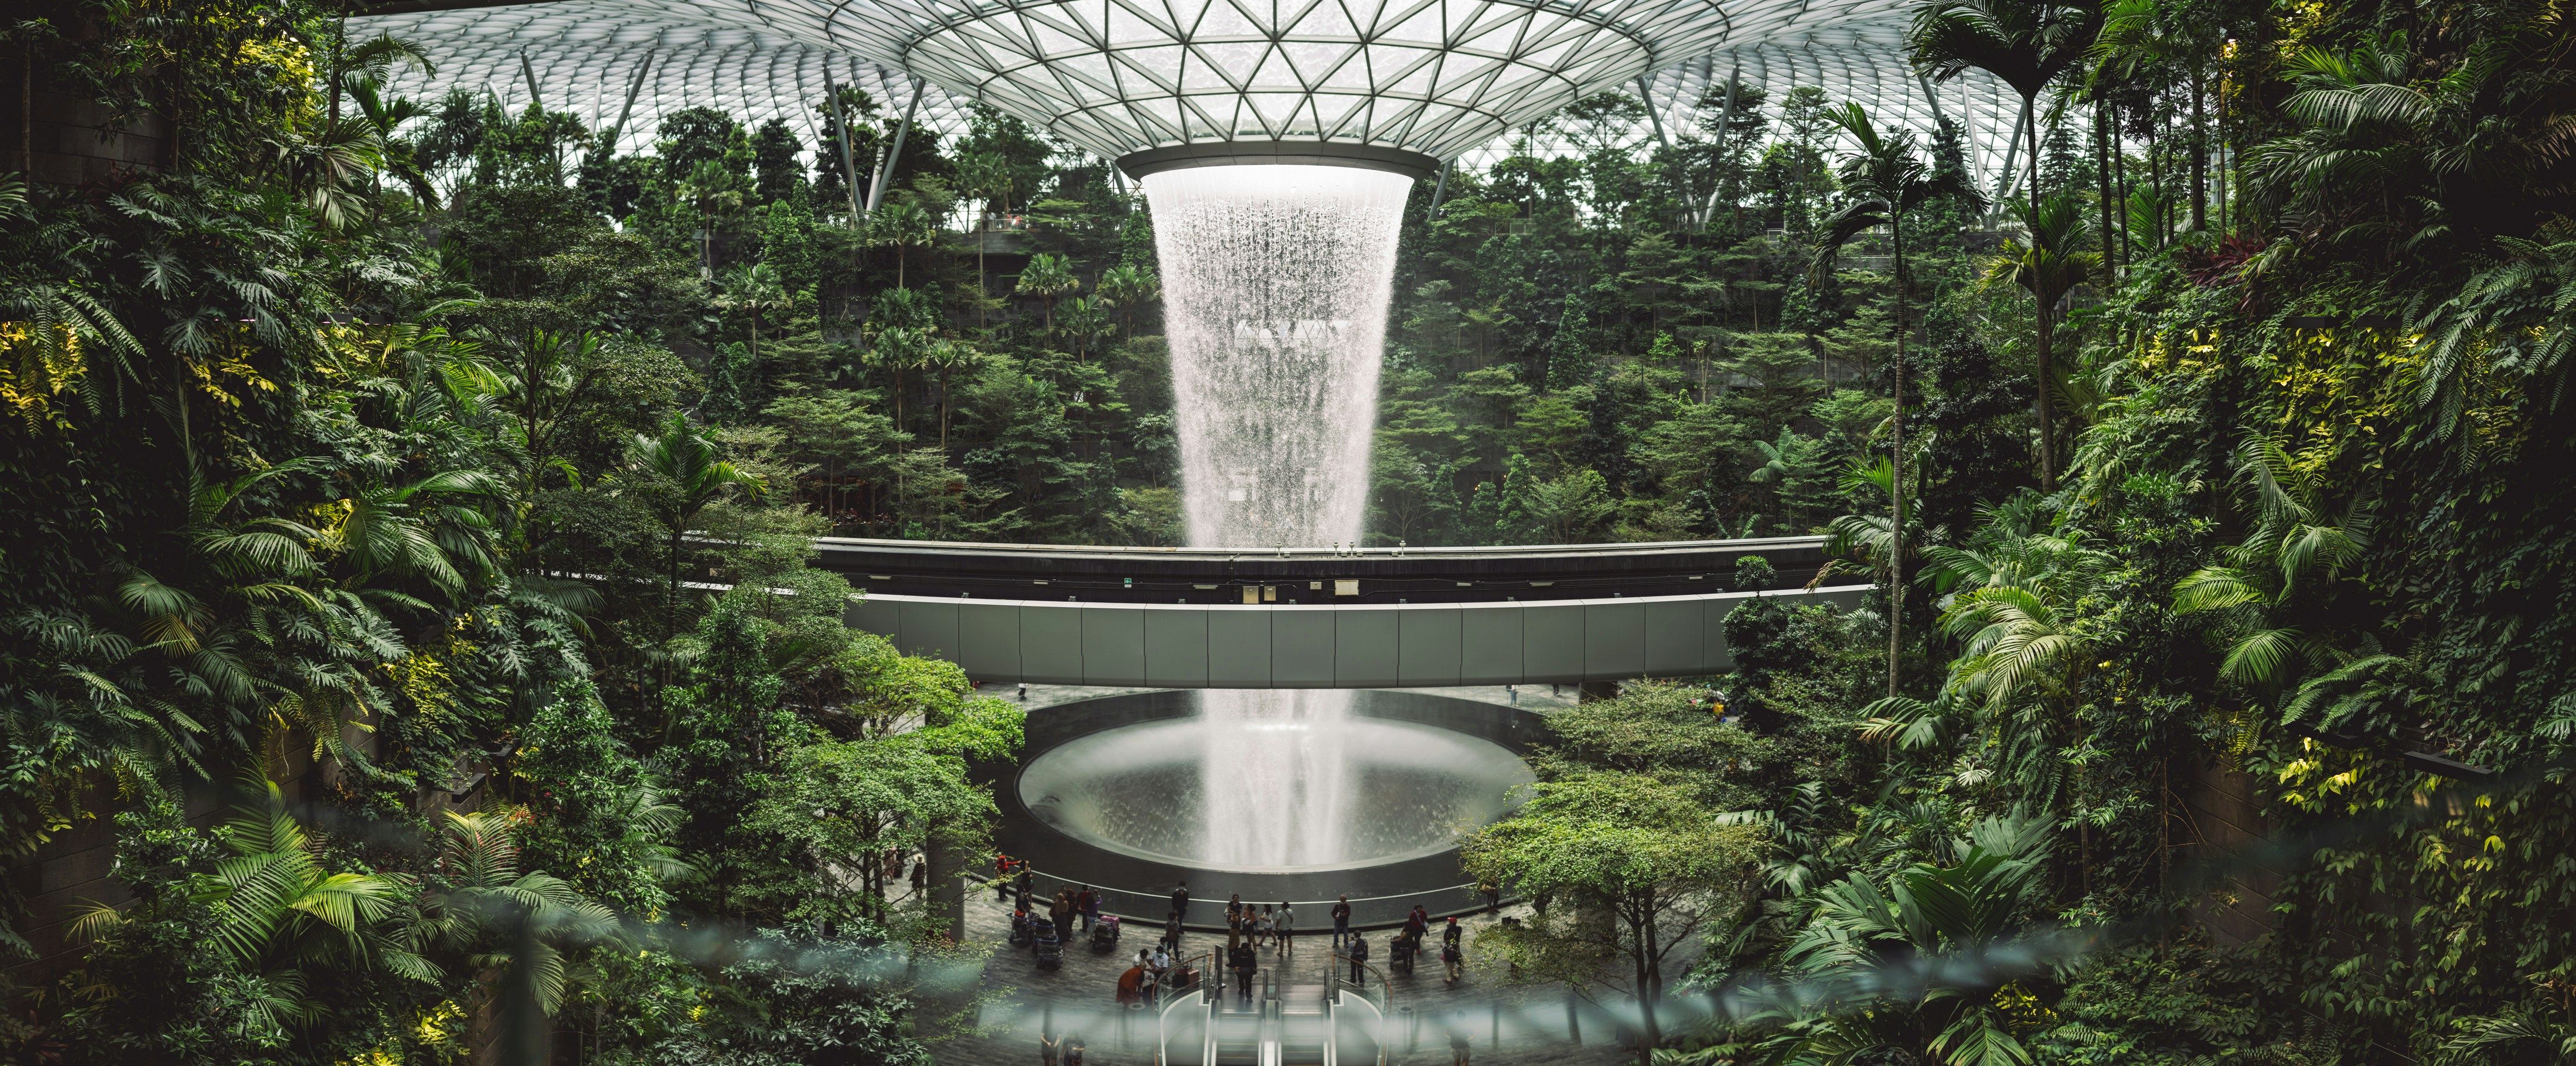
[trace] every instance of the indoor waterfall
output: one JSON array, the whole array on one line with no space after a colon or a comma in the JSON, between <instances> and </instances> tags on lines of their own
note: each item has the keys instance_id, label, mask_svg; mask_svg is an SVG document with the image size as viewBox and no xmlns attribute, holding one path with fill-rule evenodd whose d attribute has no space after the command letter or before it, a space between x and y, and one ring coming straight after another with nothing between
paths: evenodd
<instances>
[{"instance_id":1,"label":"indoor waterfall","mask_svg":"<svg viewBox=\"0 0 2576 1066\"><path fill-rule=\"evenodd\" d=\"M1153 213L1171 349L1187 534L1191 546L1256 548L1356 543L1364 525L1381 356L1401 215L1412 180L1399 174L1353 167L1236 165L1168 170L1146 176L1143 182ZM1350 833L1342 808L1351 789L1349 692L1212 690L1201 694L1207 856L1228 866L1277 868L1334 864L1349 852Z\"/></svg>"}]
</instances>

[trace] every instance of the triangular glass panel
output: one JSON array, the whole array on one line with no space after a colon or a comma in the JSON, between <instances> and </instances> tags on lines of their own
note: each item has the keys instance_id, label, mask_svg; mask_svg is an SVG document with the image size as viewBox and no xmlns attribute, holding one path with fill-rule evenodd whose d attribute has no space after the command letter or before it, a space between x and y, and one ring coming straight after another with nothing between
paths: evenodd
<instances>
[{"instance_id":1,"label":"triangular glass panel","mask_svg":"<svg viewBox=\"0 0 2576 1066\"><path fill-rule=\"evenodd\" d=\"M1419 65L1390 84L1382 84L1381 94L1416 97L1427 97L1431 94L1432 80L1439 65L1436 61Z\"/></svg>"},{"instance_id":2,"label":"triangular glass panel","mask_svg":"<svg viewBox=\"0 0 2576 1066\"><path fill-rule=\"evenodd\" d=\"M1193 34L1193 39L1253 37L1266 35L1228 0L1213 0Z\"/></svg>"},{"instance_id":3,"label":"triangular glass panel","mask_svg":"<svg viewBox=\"0 0 2576 1066\"><path fill-rule=\"evenodd\" d=\"M1445 38L1442 4L1434 3L1425 6L1382 34L1377 39L1436 45L1444 44Z\"/></svg>"},{"instance_id":4,"label":"triangular glass panel","mask_svg":"<svg viewBox=\"0 0 2576 1066\"><path fill-rule=\"evenodd\" d=\"M1105 10L1108 0L1072 0L1058 5L1057 10L1080 31L1078 35L1093 42L1105 41Z\"/></svg>"},{"instance_id":5,"label":"triangular glass panel","mask_svg":"<svg viewBox=\"0 0 2576 1066\"><path fill-rule=\"evenodd\" d=\"M1107 39L1113 44L1169 39L1171 35L1165 27L1156 26L1153 21L1115 0L1111 0L1106 11L1107 23L1105 30Z\"/></svg>"},{"instance_id":6,"label":"triangular glass panel","mask_svg":"<svg viewBox=\"0 0 2576 1066\"><path fill-rule=\"evenodd\" d=\"M1190 92L1213 91L1231 91L1234 86L1221 77L1214 62L1192 49L1183 66L1181 84L1182 90Z\"/></svg>"},{"instance_id":7,"label":"triangular glass panel","mask_svg":"<svg viewBox=\"0 0 2576 1066\"><path fill-rule=\"evenodd\" d=\"M1291 36L1314 39L1354 39L1357 35L1357 31L1339 0L1322 0L1297 21L1290 31Z\"/></svg>"},{"instance_id":8,"label":"triangular glass panel","mask_svg":"<svg viewBox=\"0 0 2576 1066\"><path fill-rule=\"evenodd\" d=\"M1042 49L1041 55L1051 58L1088 50L1095 50L1097 46L1033 18L1030 22L1031 31Z\"/></svg>"},{"instance_id":9,"label":"triangular glass panel","mask_svg":"<svg viewBox=\"0 0 2576 1066\"><path fill-rule=\"evenodd\" d=\"M1367 97L1333 94L1319 94L1311 98L1318 128L1317 135L1323 137L1335 137L1340 135L1340 126Z\"/></svg>"},{"instance_id":10,"label":"triangular glass panel","mask_svg":"<svg viewBox=\"0 0 2576 1066\"><path fill-rule=\"evenodd\" d=\"M1288 60L1281 50L1273 48L1264 56L1248 83L1252 88L1303 88L1302 84Z\"/></svg>"},{"instance_id":11,"label":"triangular glass panel","mask_svg":"<svg viewBox=\"0 0 2576 1066\"><path fill-rule=\"evenodd\" d=\"M1367 91L1371 86L1369 66L1360 55L1350 55L1327 75L1322 84L1325 88Z\"/></svg>"},{"instance_id":12,"label":"triangular glass panel","mask_svg":"<svg viewBox=\"0 0 2576 1066\"><path fill-rule=\"evenodd\" d=\"M1251 93L1244 97L1269 136L1275 138L1287 135L1292 116L1306 98L1301 95L1284 93Z\"/></svg>"},{"instance_id":13,"label":"triangular glass panel","mask_svg":"<svg viewBox=\"0 0 2576 1066\"><path fill-rule=\"evenodd\" d=\"M1308 86L1320 85L1345 57L1356 50L1355 46L1343 43L1328 43L1295 41L1282 44L1281 48L1294 68L1301 83Z\"/></svg>"},{"instance_id":14,"label":"triangular glass panel","mask_svg":"<svg viewBox=\"0 0 2576 1066\"><path fill-rule=\"evenodd\" d=\"M1246 42L1228 42L1193 45L1192 50L1200 58L1209 61L1230 85L1242 86L1246 84L1269 50L1266 44Z\"/></svg>"},{"instance_id":15,"label":"triangular glass panel","mask_svg":"<svg viewBox=\"0 0 2576 1066\"><path fill-rule=\"evenodd\" d=\"M1184 50L1177 44L1119 50L1111 53L1132 68L1142 72L1146 78L1166 91L1177 90L1181 81L1181 68Z\"/></svg>"}]
</instances>

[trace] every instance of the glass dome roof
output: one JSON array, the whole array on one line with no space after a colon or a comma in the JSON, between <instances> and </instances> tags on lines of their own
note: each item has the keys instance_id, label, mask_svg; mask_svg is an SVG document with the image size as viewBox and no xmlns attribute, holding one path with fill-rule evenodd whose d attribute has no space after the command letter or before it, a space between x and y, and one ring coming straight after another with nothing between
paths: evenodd
<instances>
[{"instance_id":1,"label":"glass dome roof","mask_svg":"<svg viewBox=\"0 0 2576 1066\"><path fill-rule=\"evenodd\" d=\"M921 86L920 122L948 132L962 127L961 101L978 97L1106 159L1171 146L1251 141L1360 146L1487 162L1507 132L1539 131L1528 147L1542 155L1563 151L1535 121L1592 92L1642 88L1667 136L1690 129L1707 87L1733 73L1779 100L1792 86L1813 85L1919 130L1943 116L1964 125L1981 175L1999 173L2018 98L1982 74L1928 87L1903 61L1904 0L757 0L550 0L494 5L488 0L393 0L350 22L353 34L389 33L422 44L438 69L434 79L404 71L396 88L420 97L458 88L485 89L513 110L535 97L600 129L619 122L622 151L650 145L663 116L694 106L715 106L755 123L780 116L810 145L819 141L815 110L829 83L860 86L897 114ZM1631 144L1654 134L1643 123L1626 135Z\"/></svg>"}]
</instances>

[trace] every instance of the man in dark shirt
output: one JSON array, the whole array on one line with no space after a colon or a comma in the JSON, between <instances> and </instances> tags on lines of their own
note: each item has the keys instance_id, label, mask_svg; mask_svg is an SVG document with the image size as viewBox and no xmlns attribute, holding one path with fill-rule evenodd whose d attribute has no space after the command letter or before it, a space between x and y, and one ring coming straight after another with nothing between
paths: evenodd
<instances>
[{"instance_id":1,"label":"man in dark shirt","mask_svg":"<svg viewBox=\"0 0 2576 1066\"><path fill-rule=\"evenodd\" d=\"M1186 882L1184 881L1178 884L1171 896L1172 911L1176 914L1186 917L1190 898Z\"/></svg>"},{"instance_id":2,"label":"man in dark shirt","mask_svg":"<svg viewBox=\"0 0 2576 1066\"><path fill-rule=\"evenodd\" d=\"M1258 951L1248 943L1239 942L1229 952L1229 964L1236 974L1239 997L1246 1002L1250 1002L1252 981L1258 967L1257 959Z\"/></svg>"},{"instance_id":3,"label":"man in dark shirt","mask_svg":"<svg viewBox=\"0 0 2576 1066\"><path fill-rule=\"evenodd\" d=\"M1364 965L1370 955L1365 937L1354 935L1349 938L1350 980L1354 985L1365 985L1365 970Z\"/></svg>"},{"instance_id":4,"label":"man in dark shirt","mask_svg":"<svg viewBox=\"0 0 2576 1066\"><path fill-rule=\"evenodd\" d=\"M1330 912L1334 927L1333 944L1337 950L1343 941L1351 936L1350 924L1351 910L1347 895L1341 895Z\"/></svg>"}]
</instances>

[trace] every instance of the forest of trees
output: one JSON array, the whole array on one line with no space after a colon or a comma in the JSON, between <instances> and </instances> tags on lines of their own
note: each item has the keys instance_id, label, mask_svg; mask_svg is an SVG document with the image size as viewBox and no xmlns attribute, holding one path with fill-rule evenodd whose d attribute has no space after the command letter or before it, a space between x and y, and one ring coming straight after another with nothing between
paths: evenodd
<instances>
[{"instance_id":1,"label":"forest of trees","mask_svg":"<svg viewBox=\"0 0 2576 1066\"><path fill-rule=\"evenodd\" d=\"M1699 127L1641 139L1635 98L1591 98L1415 195L1405 219L1375 453L1371 543L1480 544L1830 534L1837 567L1879 590L1861 610L1749 605L1727 621L1739 661L1720 720L1685 686L1642 684L1560 716L1528 807L1467 843L1469 868L1557 905L1476 953L1589 995L1733 1005L1643 1021L1639 1054L1687 1062L2536 1062L2576 1054L2576 873L2566 866L2576 443L2562 405L2576 370L2576 89L2565 10L2524 1L1942 0L1916 14L1908 54L1927 79L1983 70L2026 94L2031 125L2011 187L1977 187L1956 128L1914 133L1815 89L1711 91ZM24 1062L457 1062L492 1033L610 1063L913 1063L972 1012L944 926L884 858L979 856L994 806L967 769L1020 744L1020 711L839 621L848 583L809 565L816 535L1171 545L1181 538L1171 400L1148 205L1104 165L981 106L960 130L912 129L875 211L838 159L873 159L901 117L857 90L812 103L827 145L705 108L669 114L645 153L562 112L391 92L417 46L349 35L333 4L69 1L0 26L29 79L177 129L166 163L78 187L0 179L0 835L14 867L76 833L112 825L121 901L52 928L11 883L10 972L0 1054ZM2222 945L2197 920L2223 894L2183 793L2211 773L2248 783L2276 840L2264 938Z\"/></svg>"}]
</instances>

